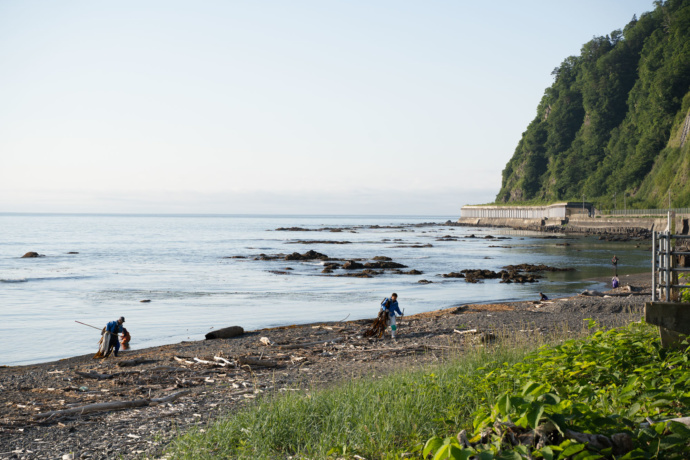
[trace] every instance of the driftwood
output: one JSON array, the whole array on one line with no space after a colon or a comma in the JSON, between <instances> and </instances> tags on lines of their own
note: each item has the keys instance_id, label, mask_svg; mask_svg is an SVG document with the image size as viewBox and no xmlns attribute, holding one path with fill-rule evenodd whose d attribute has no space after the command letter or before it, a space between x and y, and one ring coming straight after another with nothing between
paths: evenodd
<instances>
[{"instance_id":1,"label":"driftwood","mask_svg":"<svg viewBox=\"0 0 690 460\"><path fill-rule=\"evenodd\" d=\"M87 372L75 371L76 374L86 378L89 378L98 380L102 380L109 379L114 377L114 375L110 374L101 374L97 372L93 371L92 371L88 373Z\"/></svg>"},{"instance_id":2,"label":"driftwood","mask_svg":"<svg viewBox=\"0 0 690 460\"><path fill-rule=\"evenodd\" d=\"M137 358L133 359L120 361L117 364L118 367L130 367L135 366L141 364L155 362L155 360L146 359L142 358Z\"/></svg>"},{"instance_id":3,"label":"driftwood","mask_svg":"<svg viewBox=\"0 0 690 460\"><path fill-rule=\"evenodd\" d=\"M319 341L287 345L280 345L280 349L293 349L304 348L322 344L331 343L335 343L340 342L344 339L342 337L338 337L338 338Z\"/></svg>"},{"instance_id":4,"label":"driftwood","mask_svg":"<svg viewBox=\"0 0 690 460\"><path fill-rule=\"evenodd\" d=\"M222 357L218 356L214 356L214 360L221 362L234 367L237 367L237 364L234 362Z\"/></svg>"},{"instance_id":5,"label":"driftwood","mask_svg":"<svg viewBox=\"0 0 690 460\"><path fill-rule=\"evenodd\" d=\"M266 360L253 358L249 357L239 357L238 360L239 363L242 364L258 366L267 367L277 367L280 365L274 361L270 360Z\"/></svg>"},{"instance_id":6,"label":"driftwood","mask_svg":"<svg viewBox=\"0 0 690 460\"><path fill-rule=\"evenodd\" d=\"M478 329L473 329L460 331L456 329L454 329L453 332L459 334L473 334L478 333Z\"/></svg>"},{"instance_id":7,"label":"driftwood","mask_svg":"<svg viewBox=\"0 0 690 460\"><path fill-rule=\"evenodd\" d=\"M192 365L196 363L193 361L188 360L184 358L176 356L174 356L173 359L178 362L185 364Z\"/></svg>"},{"instance_id":8,"label":"driftwood","mask_svg":"<svg viewBox=\"0 0 690 460\"><path fill-rule=\"evenodd\" d=\"M267 337L262 337L261 336L260 341L263 345L270 346L276 344Z\"/></svg>"},{"instance_id":9,"label":"driftwood","mask_svg":"<svg viewBox=\"0 0 690 460\"><path fill-rule=\"evenodd\" d=\"M91 413L116 410L120 410L138 407L149 406L153 406L173 401L178 398L189 393L191 390L185 390L160 398L146 399L142 399L126 401L116 401L104 403L99 403L86 405L63 410L59 410L36 414L33 418L38 419L42 419L52 417L60 417L74 415L83 415Z\"/></svg>"},{"instance_id":10,"label":"driftwood","mask_svg":"<svg viewBox=\"0 0 690 460\"><path fill-rule=\"evenodd\" d=\"M229 327L210 332L205 335L206 340L216 339L223 338L230 338L242 335L244 333L244 329L238 325Z\"/></svg>"}]
</instances>

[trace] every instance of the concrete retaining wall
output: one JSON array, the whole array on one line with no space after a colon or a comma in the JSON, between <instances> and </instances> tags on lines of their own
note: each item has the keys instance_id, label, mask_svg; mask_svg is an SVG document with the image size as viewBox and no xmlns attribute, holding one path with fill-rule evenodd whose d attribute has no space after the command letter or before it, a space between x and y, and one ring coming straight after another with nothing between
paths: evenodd
<instances>
[{"instance_id":1,"label":"concrete retaining wall","mask_svg":"<svg viewBox=\"0 0 690 460\"><path fill-rule=\"evenodd\" d=\"M590 218L584 217L573 217L566 219L518 219L496 218L460 218L457 223L469 226L488 227L506 227L518 229L554 232L593 233L621 233L625 234L643 231L664 231L667 226L667 218ZM676 217L676 232L680 233L683 228L683 217Z\"/></svg>"}]
</instances>

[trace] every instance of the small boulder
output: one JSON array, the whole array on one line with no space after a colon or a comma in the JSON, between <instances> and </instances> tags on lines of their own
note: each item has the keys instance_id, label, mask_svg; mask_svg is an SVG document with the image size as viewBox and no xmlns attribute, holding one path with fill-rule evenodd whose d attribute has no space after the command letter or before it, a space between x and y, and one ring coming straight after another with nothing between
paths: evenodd
<instances>
[{"instance_id":1,"label":"small boulder","mask_svg":"<svg viewBox=\"0 0 690 460\"><path fill-rule=\"evenodd\" d=\"M210 332L205 335L206 340L216 339L223 338L230 338L242 335L244 333L244 329L239 326L232 326Z\"/></svg>"},{"instance_id":2,"label":"small boulder","mask_svg":"<svg viewBox=\"0 0 690 460\"><path fill-rule=\"evenodd\" d=\"M33 258L44 257L44 256L36 252L27 252L20 258Z\"/></svg>"}]
</instances>

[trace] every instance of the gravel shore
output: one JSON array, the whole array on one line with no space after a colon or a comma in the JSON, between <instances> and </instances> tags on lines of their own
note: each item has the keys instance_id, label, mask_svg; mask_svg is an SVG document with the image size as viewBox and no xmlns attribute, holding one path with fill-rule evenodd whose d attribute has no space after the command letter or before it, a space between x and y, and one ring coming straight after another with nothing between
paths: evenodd
<instances>
[{"instance_id":1,"label":"gravel shore","mask_svg":"<svg viewBox=\"0 0 690 460\"><path fill-rule=\"evenodd\" d=\"M237 409L260 395L310 389L357 377L386 374L396 369L419 367L454 357L471 347L482 346L502 340L502 336L514 334L537 340L537 336L564 337L582 335L586 318L596 319L602 326L613 327L639 320L645 303L650 301L650 274L621 277L623 286L602 296L577 296L543 302L516 302L466 305L405 317L399 321L399 338L393 341L388 334L379 340L362 337L372 320L290 326L247 332L237 338L187 342L120 353L118 358L95 360L89 355L33 365L0 368L0 458L23 459L89 458L94 459L158 457L173 437L192 426L203 425L217 416ZM94 412L45 415L49 412L119 401L134 401L132 408ZM270 346L261 341L263 336L271 342Z\"/></svg>"}]
</instances>

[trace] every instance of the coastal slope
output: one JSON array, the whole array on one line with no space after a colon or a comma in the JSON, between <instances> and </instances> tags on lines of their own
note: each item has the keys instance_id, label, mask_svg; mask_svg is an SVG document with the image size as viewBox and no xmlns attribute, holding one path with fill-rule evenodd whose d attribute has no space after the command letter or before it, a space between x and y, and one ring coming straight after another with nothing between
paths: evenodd
<instances>
[{"instance_id":1,"label":"coastal slope","mask_svg":"<svg viewBox=\"0 0 690 460\"><path fill-rule=\"evenodd\" d=\"M690 207L690 184L687 180L690 166L690 0L669 0L655 3L655 9L632 20L623 28L593 39L582 47L580 55L567 57L553 72L554 84L547 89L537 108L537 114L525 131L503 173L502 186L496 198L497 203L533 203L576 200L586 199L600 208L613 208L627 200L627 205L643 208L667 207L670 199L672 207Z\"/></svg>"}]
</instances>

